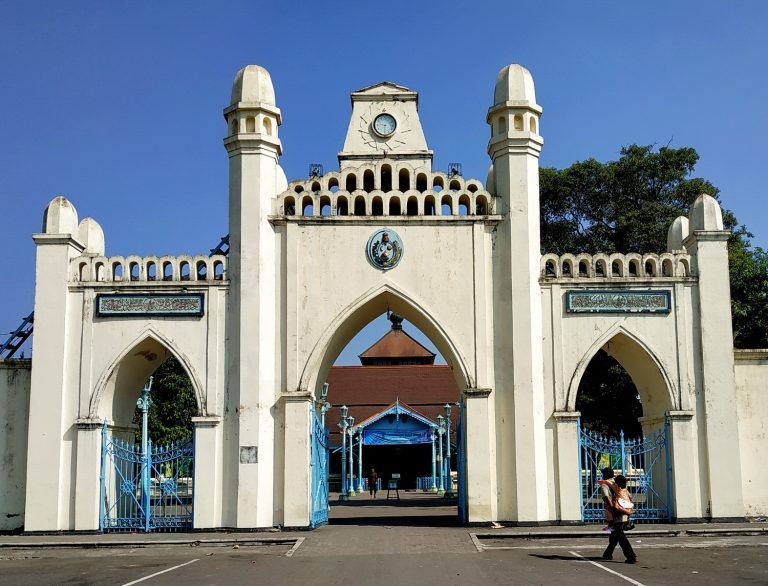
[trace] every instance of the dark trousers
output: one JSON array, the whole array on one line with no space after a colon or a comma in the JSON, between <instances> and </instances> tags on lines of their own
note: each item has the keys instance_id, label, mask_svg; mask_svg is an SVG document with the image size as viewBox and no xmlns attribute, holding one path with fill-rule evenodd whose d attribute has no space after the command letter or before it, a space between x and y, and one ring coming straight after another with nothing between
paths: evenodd
<instances>
[{"instance_id":1,"label":"dark trousers","mask_svg":"<svg viewBox=\"0 0 768 586\"><path fill-rule=\"evenodd\" d=\"M603 555L604 558L611 558L614 550L617 544L620 546L627 560L632 560L636 559L636 555L631 546L624 532L625 526L625 522L616 522L611 524L613 529L609 536L609 544Z\"/></svg>"},{"instance_id":2,"label":"dark trousers","mask_svg":"<svg viewBox=\"0 0 768 586\"><path fill-rule=\"evenodd\" d=\"M376 482L371 482L369 479L369 491L371 496L376 496L377 489Z\"/></svg>"}]
</instances>

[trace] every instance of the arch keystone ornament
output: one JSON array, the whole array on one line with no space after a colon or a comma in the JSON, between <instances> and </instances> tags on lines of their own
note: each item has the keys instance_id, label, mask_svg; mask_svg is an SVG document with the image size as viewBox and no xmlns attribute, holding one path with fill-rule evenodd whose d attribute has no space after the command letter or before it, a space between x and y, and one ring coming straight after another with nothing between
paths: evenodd
<instances>
[{"instance_id":1,"label":"arch keystone ornament","mask_svg":"<svg viewBox=\"0 0 768 586\"><path fill-rule=\"evenodd\" d=\"M399 235L393 230L389 228L383 228L373 233L369 239L366 248L366 254L369 261L373 266L381 270L389 270L397 266L402 258L404 251L404 245Z\"/></svg>"}]
</instances>

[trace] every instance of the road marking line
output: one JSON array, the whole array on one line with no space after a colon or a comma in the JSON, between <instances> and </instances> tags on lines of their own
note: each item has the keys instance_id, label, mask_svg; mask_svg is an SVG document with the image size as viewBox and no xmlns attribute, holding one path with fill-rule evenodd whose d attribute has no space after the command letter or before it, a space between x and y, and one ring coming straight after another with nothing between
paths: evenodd
<instances>
[{"instance_id":1,"label":"road marking line","mask_svg":"<svg viewBox=\"0 0 768 586\"><path fill-rule=\"evenodd\" d=\"M482 552L486 549L488 549L488 547L482 544L479 539L475 533L470 533L470 536L478 552ZM490 547L491 550L494 547Z\"/></svg>"},{"instance_id":2,"label":"road marking line","mask_svg":"<svg viewBox=\"0 0 768 586\"><path fill-rule=\"evenodd\" d=\"M193 563L199 561L199 559L193 559L193 560L177 565L155 573L124 584L121 586L131 586L135 584L139 583L157 576L174 570Z\"/></svg>"},{"instance_id":3,"label":"road marking line","mask_svg":"<svg viewBox=\"0 0 768 586\"><path fill-rule=\"evenodd\" d=\"M285 557L292 557L293 555L298 549L301 545L305 539L305 537L298 537L295 543L287 553L286 551Z\"/></svg>"},{"instance_id":4,"label":"road marking line","mask_svg":"<svg viewBox=\"0 0 768 586\"><path fill-rule=\"evenodd\" d=\"M582 560L591 564L605 571L615 575L623 579L628 582L637 586L645 586L640 582L635 580L618 572L608 568L598 563L588 559L573 551L569 551L569 553L576 556Z\"/></svg>"}]
</instances>

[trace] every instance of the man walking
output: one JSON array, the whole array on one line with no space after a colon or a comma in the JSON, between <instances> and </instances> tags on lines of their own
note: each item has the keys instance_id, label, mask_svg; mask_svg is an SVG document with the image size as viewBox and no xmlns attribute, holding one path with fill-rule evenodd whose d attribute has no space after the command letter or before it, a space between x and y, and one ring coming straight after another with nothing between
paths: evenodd
<instances>
[{"instance_id":1,"label":"man walking","mask_svg":"<svg viewBox=\"0 0 768 586\"><path fill-rule=\"evenodd\" d=\"M605 505L606 521L610 526L609 543L601 558L611 561L613 552L617 544L621 547L627 563L633 564L637 562L637 557L624 533L629 520L628 509L619 504L619 496L629 497L626 488L626 478L620 475L615 478L612 467L606 467L601 471L603 479L598 482Z\"/></svg>"}]
</instances>

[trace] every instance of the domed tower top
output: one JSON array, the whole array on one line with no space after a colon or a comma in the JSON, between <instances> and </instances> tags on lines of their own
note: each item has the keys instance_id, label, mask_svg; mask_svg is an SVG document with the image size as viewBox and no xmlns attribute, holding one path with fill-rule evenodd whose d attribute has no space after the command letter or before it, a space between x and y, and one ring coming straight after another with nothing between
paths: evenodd
<instances>
[{"instance_id":1,"label":"domed tower top","mask_svg":"<svg viewBox=\"0 0 768 586\"><path fill-rule=\"evenodd\" d=\"M231 97L231 105L239 103L259 103L271 106L276 106L275 93L271 78L269 72L260 65L248 65L237 72L233 83Z\"/></svg>"},{"instance_id":2,"label":"domed tower top","mask_svg":"<svg viewBox=\"0 0 768 586\"><path fill-rule=\"evenodd\" d=\"M533 79L530 72L524 67L518 64L511 64L501 69L497 77L494 93L494 105L498 105L513 101L525 101L534 104L536 103L535 91Z\"/></svg>"}]
</instances>

